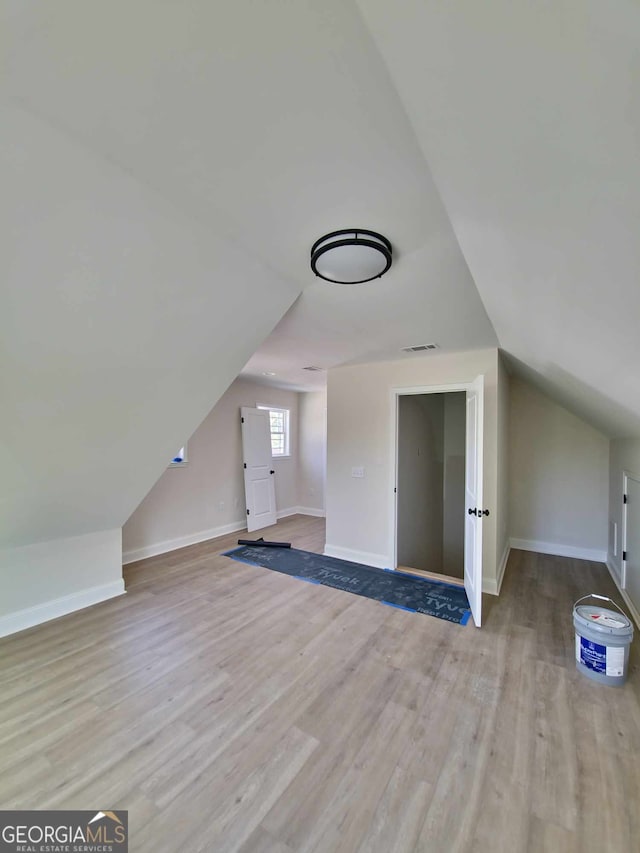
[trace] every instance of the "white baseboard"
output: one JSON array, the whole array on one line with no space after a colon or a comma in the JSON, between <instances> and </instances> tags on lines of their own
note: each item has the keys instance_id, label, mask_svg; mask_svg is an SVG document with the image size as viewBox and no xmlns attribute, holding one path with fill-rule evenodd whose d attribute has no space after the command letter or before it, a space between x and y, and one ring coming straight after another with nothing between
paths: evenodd
<instances>
[{"instance_id":1,"label":"white baseboard","mask_svg":"<svg viewBox=\"0 0 640 853\"><path fill-rule=\"evenodd\" d=\"M610 560L606 559L606 565L608 570L633 619L639 629L640 627L640 613L631 600L627 592L620 586L620 578L616 569Z\"/></svg>"},{"instance_id":2,"label":"white baseboard","mask_svg":"<svg viewBox=\"0 0 640 853\"><path fill-rule=\"evenodd\" d=\"M96 586L5 615L0 617L0 638L15 633L121 595L125 593L124 581L120 579L110 583Z\"/></svg>"},{"instance_id":3,"label":"white baseboard","mask_svg":"<svg viewBox=\"0 0 640 853\"><path fill-rule=\"evenodd\" d=\"M298 514L317 517L325 517L325 511L320 509L300 506L295 506L277 512L277 518L279 519L293 515Z\"/></svg>"},{"instance_id":4,"label":"white baseboard","mask_svg":"<svg viewBox=\"0 0 640 853\"><path fill-rule=\"evenodd\" d=\"M589 549L581 548L574 546L546 542L535 540L527 540L510 538L510 547L514 549L537 552L538 553L581 559L596 562L605 563L607 555L605 550Z\"/></svg>"},{"instance_id":5,"label":"white baseboard","mask_svg":"<svg viewBox=\"0 0 640 853\"><path fill-rule=\"evenodd\" d=\"M297 507L289 507L291 508L286 508L282 510L278 510L276 516L278 520L288 517L297 513Z\"/></svg>"},{"instance_id":6,"label":"white baseboard","mask_svg":"<svg viewBox=\"0 0 640 853\"><path fill-rule=\"evenodd\" d=\"M324 550L325 555L354 562L356 562L379 568L388 568L392 566L388 556L372 553L326 544Z\"/></svg>"},{"instance_id":7,"label":"white baseboard","mask_svg":"<svg viewBox=\"0 0 640 853\"><path fill-rule=\"evenodd\" d=\"M497 593L499 596L510 554L511 546L510 542L507 542L504 550L500 565L499 566L497 576Z\"/></svg>"},{"instance_id":8,"label":"white baseboard","mask_svg":"<svg viewBox=\"0 0 640 853\"><path fill-rule=\"evenodd\" d=\"M129 550L123 553L123 565L151 557L156 556L216 538L225 535L246 529L246 518L228 524L169 540L165 540L151 545ZM320 517L325 517L325 512L319 509L296 506L277 511L277 518L280 519L297 514Z\"/></svg>"},{"instance_id":9,"label":"white baseboard","mask_svg":"<svg viewBox=\"0 0 640 853\"><path fill-rule=\"evenodd\" d=\"M482 592L498 596L500 592L511 548L509 541L505 547L497 572L497 579L483 579Z\"/></svg>"},{"instance_id":10,"label":"white baseboard","mask_svg":"<svg viewBox=\"0 0 640 853\"><path fill-rule=\"evenodd\" d=\"M314 517L318 517L325 518L325 510L311 507L298 506L295 511L299 514L306 515Z\"/></svg>"},{"instance_id":11,"label":"white baseboard","mask_svg":"<svg viewBox=\"0 0 640 853\"><path fill-rule=\"evenodd\" d=\"M606 563L607 567L614 580L620 589L621 577L620 572L617 566L607 556Z\"/></svg>"},{"instance_id":12,"label":"white baseboard","mask_svg":"<svg viewBox=\"0 0 640 853\"><path fill-rule=\"evenodd\" d=\"M228 524L169 540L162 541L154 544L123 552L123 565L176 550L185 547L245 529L247 520L243 519Z\"/></svg>"}]
</instances>

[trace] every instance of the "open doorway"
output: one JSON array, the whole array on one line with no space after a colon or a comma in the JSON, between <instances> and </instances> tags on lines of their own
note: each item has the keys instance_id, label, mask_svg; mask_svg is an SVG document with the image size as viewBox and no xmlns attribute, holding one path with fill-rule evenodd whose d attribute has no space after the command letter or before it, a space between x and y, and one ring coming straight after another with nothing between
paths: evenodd
<instances>
[{"instance_id":1,"label":"open doorway","mask_svg":"<svg viewBox=\"0 0 640 853\"><path fill-rule=\"evenodd\" d=\"M435 387L431 386L393 389L392 396L394 423L393 435L395 463L392 513L393 525L393 569L406 568L428 573L455 582L462 578L476 626L481 626L482 594L482 520L490 511L482 508L483 482L483 420L484 378L481 374L471 382ZM463 569L460 575L461 557Z\"/></svg>"},{"instance_id":2,"label":"open doorway","mask_svg":"<svg viewBox=\"0 0 640 853\"><path fill-rule=\"evenodd\" d=\"M462 582L464 575L465 446L466 395L460 392L402 395L398 402L397 561L399 566L455 578Z\"/></svg>"}]
</instances>

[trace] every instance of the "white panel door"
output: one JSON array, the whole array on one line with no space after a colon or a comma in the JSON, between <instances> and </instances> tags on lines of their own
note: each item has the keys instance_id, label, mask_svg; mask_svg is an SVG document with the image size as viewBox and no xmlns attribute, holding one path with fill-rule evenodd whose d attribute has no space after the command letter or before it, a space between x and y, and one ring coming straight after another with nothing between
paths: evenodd
<instances>
[{"instance_id":1,"label":"white panel door","mask_svg":"<svg viewBox=\"0 0 640 853\"><path fill-rule=\"evenodd\" d=\"M626 503L624 507L625 511L625 533L623 549L624 565L624 574L623 578L624 588L629 596L636 610L640 613L640 480L629 475L625 475L625 485Z\"/></svg>"},{"instance_id":2,"label":"white panel door","mask_svg":"<svg viewBox=\"0 0 640 853\"><path fill-rule=\"evenodd\" d=\"M247 530L250 532L276 523L276 509L274 471L272 467L272 455L269 411L260 409L241 407L241 417L245 490L247 514Z\"/></svg>"},{"instance_id":3,"label":"white panel door","mask_svg":"<svg viewBox=\"0 0 640 853\"><path fill-rule=\"evenodd\" d=\"M464 583L474 621L477 627L481 627L482 583L482 525L484 516L482 503L483 465L483 401L484 377L480 376L475 379L466 395L466 452L465 493L465 534L464 557Z\"/></svg>"}]
</instances>

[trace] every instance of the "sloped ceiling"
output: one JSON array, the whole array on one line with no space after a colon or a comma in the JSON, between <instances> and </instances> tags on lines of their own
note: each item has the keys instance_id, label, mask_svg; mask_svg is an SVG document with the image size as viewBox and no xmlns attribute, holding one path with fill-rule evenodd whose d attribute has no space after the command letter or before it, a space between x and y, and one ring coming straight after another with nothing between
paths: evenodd
<instances>
[{"instance_id":1,"label":"sloped ceiling","mask_svg":"<svg viewBox=\"0 0 640 853\"><path fill-rule=\"evenodd\" d=\"M98 159L32 115L4 103L0 167L3 199L11 209L2 232L2 309L0 313L0 470L0 543L6 547L120 527L181 445L238 373L239 369L299 293L299 288L224 241L113 166Z\"/></svg>"},{"instance_id":2,"label":"sloped ceiling","mask_svg":"<svg viewBox=\"0 0 640 853\"><path fill-rule=\"evenodd\" d=\"M0 24L3 35L3 203L6 213L0 377L4 412L0 428L3 540L17 544L121 525L160 474L169 455L197 425L241 368L258 377L277 366L289 384L302 383L302 368L398 356L402 345L436 342L445 350L502 345L515 367L610 434L631 434L640 428L636 335L639 195L637 71L638 9L628 3L562 2L534 4L363 0L326 0L322 3L119 0L108 2L3 0ZM308 267L308 247L323 232L354 225L382 231L394 242L395 264L386 278L363 287L340 288L315 281Z\"/></svg>"},{"instance_id":3,"label":"sloped ceiling","mask_svg":"<svg viewBox=\"0 0 640 853\"><path fill-rule=\"evenodd\" d=\"M464 308L464 319L447 327L453 343L490 346L497 342L407 116L355 4L337 0L315 3L185 0L181 3L65 0L55 3L6 0L1 7L6 67L2 76L3 126L8 128L2 163L7 218L0 378L7 415L0 424L2 542L16 545L121 526L183 443L303 289L316 286L308 267L308 248L318 234L359 221L391 235L396 251L395 284L346 294L338 288L316 289L305 317L312 329L334 328L332 342L351 336L352 322L338 320L345 305L351 304L360 346L371 352L406 341L401 327L389 332L390 324L412 320L410 344L423 337L419 318L435 305L428 288L436 283L440 313L453 304Z\"/></svg>"},{"instance_id":4,"label":"sloped ceiling","mask_svg":"<svg viewBox=\"0 0 640 853\"><path fill-rule=\"evenodd\" d=\"M640 6L634 2L584 0L520 3L511 0L432 2L421 0L358 0L358 5L376 41L415 130L476 285L501 343L517 370L610 435L640 434L640 288L637 281L640 268Z\"/></svg>"}]
</instances>

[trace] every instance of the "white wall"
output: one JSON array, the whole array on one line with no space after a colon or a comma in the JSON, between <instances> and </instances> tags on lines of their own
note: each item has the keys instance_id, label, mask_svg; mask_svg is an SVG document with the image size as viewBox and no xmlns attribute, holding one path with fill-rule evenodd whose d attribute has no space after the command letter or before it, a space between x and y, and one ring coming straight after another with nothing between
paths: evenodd
<instances>
[{"instance_id":1,"label":"white wall","mask_svg":"<svg viewBox=\"0 0 640 853\"><path fill-rule=\"evenodd\" d=\"M182 212L122 170L83 149L82 145L11 104L3 104L3 144L0 148L0 172L4 203L11 208L10 224L2 231L4 271L0 334L5 355L0 361L2 416L0 420L0 547L15 547L120 527L163 471L166 457L196 428L299 293L299 288L245 255L231 241Z\"/></svg>"},{"instance_id":2,"label":"white wall","mask_svg":"<svg viewBox=\"0 0 640 853\"><path fill-rule=\"evenodd\" d=\"M315 392L301 392L298 396L298 475L297 502L301 508L313 511L324 514L324 501L326 470L326 437L327 403L326 390Z\"/></svg>"},{"instance_id":3,"label":"white wall","mask_svg":"<svg viewBox=\"0 0 640 853\"><path fill-rule=\"evenodd\" d=\"M271 271L215 229L188 215L111 162L89 152L82 144L11 101L2 99L3 143L0 149L2 200L10 214L2 231L3 295L0 316L2 412L0 419L0 547L4 549L0 575L3 603L42 614L43 595L64 596L68 605L86 600L87 584L110 585L113 553L105 561L101 531L118 530L165 467L165 461L195 428L298 295L300 287ZM85 576L82 566L106 567L96 578ZM25 564L33 567L33 576L26 584L20 573ZM85 536L81 558L72 543ZM37 542L42 548L24 552Z\"/></svg>"},{"instance_id":4,"label":"white wall","mask_svg":"<svg viewBox=\"0 0 640 853\"><path fill-rule=\"evenodd\" d=\"M391 566L393 558L393 486L394 466L392 389L396 387L440 385L471 382L479 373L485 376L484 434L484 504L492 514L483 520L483 563L484 581L495 584L496 577L497 469L497 349L434 354L423 357L410 357L397 361L342 367L329 371L328 381L327 506L327 553L364 561L374 565ZM351 478L351 466L364 466L366 476L362 479Z\"/></svg>"},{"instance_id":5,"label":"white wall","mask_svg":"<svg viewBox=\"0 0 640 853\"><path fill-rule=\"evenodd\" d=\"M444 430L443 549L442 572L449 576L464 577L464 541L465 471L466 418L466 397L464 393L444 394Z\"/></svg>"},{"instance_id":6,"label":"white wall","mask_svg":"<svg viewBox=\"0 0 640 853\"><path fill-rule=\"evenodd\" d=\"M498 472L497 485L497 505L499 521L497 531L497 547L498 567L497 586L495 593L499 592L509 554L510 540L510 507L509 478L511 393L510 387L511 381L503 357L499 354L498 367L498 414L497 447Z\"/></svg>"},{"instance_id":7,"label":"white wall","mask_svg":"<svg viewBox=\"0 0 640 853\"><path fill-rule=\"evenodd\" d=\"M605 436L528 384L513 376L511 381L509 482L510 486L510 519L512 546L604 561L607 548L607 516L609 481L609 441Z\"/></svg>"},{"instance_id":8,"label":"white wall","mask_svg":"<svg viewBox=\"0 0 640 853\"><path fill-rule=\"evenodd\" d=\"M75 537L0 551L0 636L4 636L123 593L124 589L121 565L121 531L119 528Z\"/></svg>"},{"instance_id":9,"label":"white wall","mask_svg":"<svg viewBox=\"0 0 640 853\"><path fill-rule=\"evenodd\" d=\"M398 410L397 549L397 565L438 572L442 570L443 534L443 480L444 408L443 395L406 395L399 398Z\"/></svg>"},{"instance_id":10,"label":"white wall","mask_svg":"<svg viewBox=\"0 0 640 853\"><path fill-rule=\"evenodd\" d=\"M609 536L607 558L607 564L619 587L622 580L622 552L625 545L623 538L623 490L625 473L640 479L640 439L618 439L611 441L610 452L609 483ZM638 626L640 627L640 597L638 593L640 586L637 563L631 558L626 564L625 586L621 593Z\"/></svg>"},{"instance_id":11,"label":"white wall","mask_svg":"<svg viewBox=\"0 0 640 853\"><path fill-rule=\"evenodd\" d=\"M167 469L123 527L123 546L125 562L202 541L231 530L241 529L246 526L246 511L242 465L242 449L240 419L240 406L270 405L290 409L290 458L273 459L276 490L276 504L278 512L294 510L297 506L298 460L298 393L270 388L242 379L236 379L188 441L188 464Z\"/></svg>"},{"instance_id":12,"label":"white wall","mask_svg":"<svg viewBox=\"0 0 640 853\"><path fill-rule=\"evenodd\" d=\"M611 441L610 448L609 483L609 522L607 556L608 565L614 572L619 582L621 578L623 544L622 533L623 505L622 501L623 491L623 476L624 472L640 477L640 439L618 439ZM614 550L613 524L616 528L616 546Z\"/></svg>"}]
</instances>

